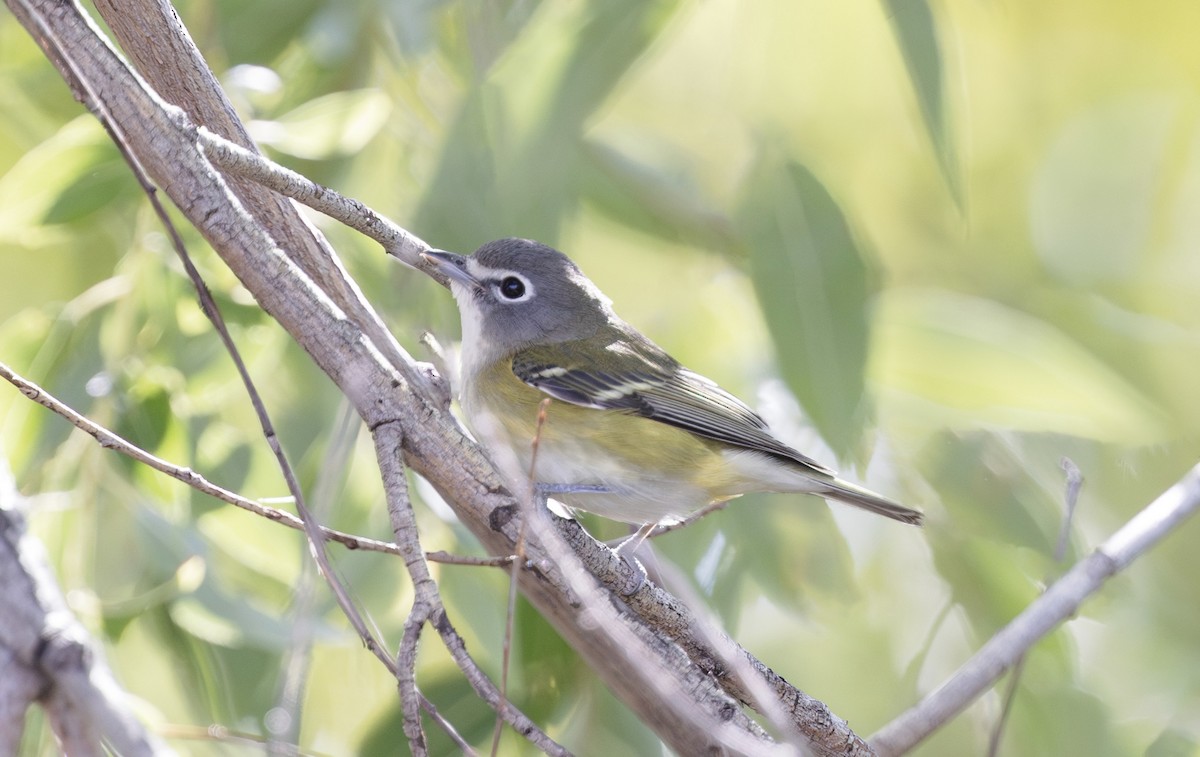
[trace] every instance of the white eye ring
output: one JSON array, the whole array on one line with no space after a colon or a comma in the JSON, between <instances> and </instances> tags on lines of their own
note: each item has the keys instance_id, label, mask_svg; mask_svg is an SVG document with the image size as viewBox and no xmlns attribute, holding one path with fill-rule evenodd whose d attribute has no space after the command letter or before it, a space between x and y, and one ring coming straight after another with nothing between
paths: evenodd
<instances>
[{"instance_id":1,"label":"white eye ring","mask_svg":"<svg viewBox=\"0 0 1200 757\"><path fill-rule=\"evenodd\" d=\"M498 302L509 304L514 304L527 301L533 297L535 293L534 287L526 276L512 271L504 271L496 274L492 288Z\"/></svg>"}]
</instances>

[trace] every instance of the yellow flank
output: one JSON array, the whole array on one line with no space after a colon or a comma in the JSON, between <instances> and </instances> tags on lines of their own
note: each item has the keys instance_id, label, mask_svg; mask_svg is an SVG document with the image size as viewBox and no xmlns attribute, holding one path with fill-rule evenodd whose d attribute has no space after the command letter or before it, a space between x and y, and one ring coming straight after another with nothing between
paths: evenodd
<instances>
[{"instance_id":1,"label":"yellow flank","mask_svg":"<svg viewBox=\"0 0 1200 757\"><path fill-rule=\"evenodd\" d=\"M544 474L541 462L555 459L555 448L582 454L581 464L592 463L604 483L617 484L610 479L619 468L644 484L657 480L664 486L681 486L703 495L686 509L696 509L714 500L744 493L740 478L721 451L726 446L673 426L622 411L588 408L552 398L541 433L537 478L544 483L602 483L584 480L556 481ZM505 430L509 443L523 462L528 462L540 405L549 395L519 380L512 371L510 360L502 360L483 370L467 383L462 402L469 418L491 416ZM657 493L666 499L675 499L666 491ZM635 439L637 450L631 449Z\"/></svg>"}]
</instances>

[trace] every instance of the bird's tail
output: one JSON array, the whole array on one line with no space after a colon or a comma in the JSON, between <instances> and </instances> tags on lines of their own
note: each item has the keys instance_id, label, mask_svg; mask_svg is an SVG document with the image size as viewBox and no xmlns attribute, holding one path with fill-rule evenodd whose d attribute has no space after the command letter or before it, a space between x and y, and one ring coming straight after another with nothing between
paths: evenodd
<instances>
[{"instance_id":1,"label":"bird's tail","mask_svg":"<svg viewBox=\"0 0 1200 757\"><path fill-rule=\"evenodd\" d=\"M862 487L850 483L839 478L821 482L824 487L814 492L820 496L836 500L906 523L919 526L923 524L924 514L920 511L904 506Z\"/></svg>"}]
</instances>

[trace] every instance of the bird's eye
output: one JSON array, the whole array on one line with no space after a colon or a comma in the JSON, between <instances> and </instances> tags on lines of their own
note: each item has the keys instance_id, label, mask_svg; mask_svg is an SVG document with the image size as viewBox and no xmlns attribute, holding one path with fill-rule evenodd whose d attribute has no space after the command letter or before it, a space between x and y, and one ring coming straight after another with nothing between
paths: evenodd
<instances>
[{"instance_id":1,"label":"bird's eye","mask_svg":"<svg viewBox=\"0 0 1200 757\"><path fill-rule=\"evenodd\" d=\"M526 287L523 281L519 278L515 276L507 276L500 281L499 288L500 293L506 298L512 300L520 299L526 293Z\"/></svg>"}]
</instances>

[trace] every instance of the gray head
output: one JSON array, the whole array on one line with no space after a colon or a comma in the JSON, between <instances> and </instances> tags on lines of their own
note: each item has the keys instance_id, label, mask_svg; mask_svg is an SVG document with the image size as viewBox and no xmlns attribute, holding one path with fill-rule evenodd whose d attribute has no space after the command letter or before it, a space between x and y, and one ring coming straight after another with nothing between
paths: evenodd
<instances>
[{"instance_id":1,"label":"gray head","mask_svg":"<svg viewBox=\"0 0 1200 757\"><path fill-rule=\"evenodd\" d=\"M564 253L530 240L511 238L489 242L467 257L441 251L426 253L426 260L449 279L450 288L459 306L462 320L464 350L475 353L486 352L492 357L532 345L589 337L613 317L609 301Z\"/></svg>"}]
</instances>

